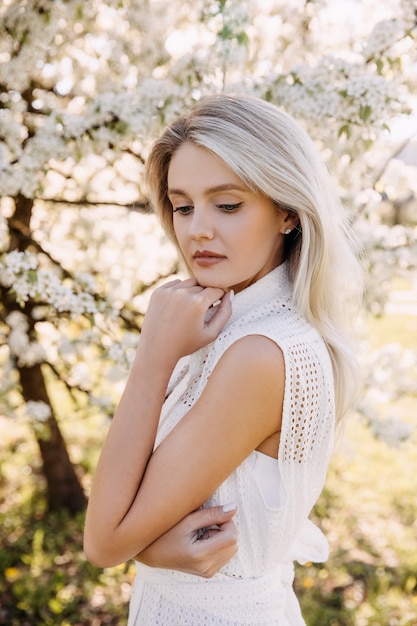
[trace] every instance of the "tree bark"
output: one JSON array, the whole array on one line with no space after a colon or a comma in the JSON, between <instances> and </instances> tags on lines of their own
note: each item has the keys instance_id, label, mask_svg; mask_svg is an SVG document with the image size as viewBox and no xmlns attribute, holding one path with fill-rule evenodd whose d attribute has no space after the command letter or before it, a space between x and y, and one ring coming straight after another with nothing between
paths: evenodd
<instances>
[{"instance_id":1,"label":"tree bark","mask_svg":"<svg viewBox=\"0 0 417 626\"><path fill-rule=\"evenodd\" d=\"M47 499L49 509L60 509L64 508L72 512L84 510L87 500L78 477L70 460L64 439L55 418L53 412L45 424L47 429L45 438L35 433L43 463L43 473L45 477L47 486ZM30 367L18 367L23 396L25 401L39 401L51 406L40 363Z\"/></svg>"}]
</instances>

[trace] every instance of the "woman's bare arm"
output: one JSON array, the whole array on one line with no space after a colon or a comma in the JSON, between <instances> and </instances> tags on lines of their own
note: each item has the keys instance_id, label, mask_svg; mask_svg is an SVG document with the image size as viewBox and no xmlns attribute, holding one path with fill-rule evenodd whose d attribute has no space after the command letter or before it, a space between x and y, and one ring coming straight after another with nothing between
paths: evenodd
<instances>
[{"instance_id":1,"label":"woman's bare arm","mask_svg":"<svg viewBox=\"0 0 417 626\"><path fill-rule=\"evenodd\" d=\"M98 466L88 508L85 532L85 547L88 558L103 567L117 564L141 552L203 503L252 450L280 427L284 374L283 355L274 343L264 337L252 336L239 340L228 349L215 368L200 399L152 454L157 425L168 380L178 359L212 341L230 316L230 303L227 296L208 326L204 321L206 312L221 290L200 288L191 280L160 290L148 317L148 312L134 365L126 389L111 426Z\"/></svg>"}]
</instances>

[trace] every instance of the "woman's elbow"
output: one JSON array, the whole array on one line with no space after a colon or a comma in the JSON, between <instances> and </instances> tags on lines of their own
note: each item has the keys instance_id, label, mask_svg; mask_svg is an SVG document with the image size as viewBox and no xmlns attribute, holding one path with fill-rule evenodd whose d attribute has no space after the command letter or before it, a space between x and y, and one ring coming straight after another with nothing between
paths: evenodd
<instances>
[{"instance_id":1,"label":"woman's elbow","mask_svg":"<svg viewBox=\"0 0 417 626\"><path fill-rule=\"evenodd\" d=\"M88 561L93 565L97 567L102 568L108 567L108 564L105 558L103 558L102 552L94 546L84 537L83 548L84 553Z\"/></svg>"},{"instance_id":2,"label":"woman's elbow","mask_svg":"<svg viewBox=\"0 0 417 626\"><path fill-rule=\"evenodd\" d=\"M110 553L108 549L106 549L84 533L83 549L87 560L93 565L100 568L104 568L113 567L119 565L122 561Z\"/></svg>"}]
</instances>

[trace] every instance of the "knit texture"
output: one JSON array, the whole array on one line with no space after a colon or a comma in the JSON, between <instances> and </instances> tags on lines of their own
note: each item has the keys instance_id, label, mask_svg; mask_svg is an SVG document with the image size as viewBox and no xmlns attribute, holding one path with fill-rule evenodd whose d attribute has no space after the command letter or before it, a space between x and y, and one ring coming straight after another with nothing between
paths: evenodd
<instances>
[{"instance_id":1,"label":"knit texture","mask_svg":"<svg viewBox=\"0 0 417 626\"><path fill-rule=\"evenodd\" d=\"M214 342L179 362L171 378L161 416L155 447L163 440L200 397L211 373L226 350L239 338L254 334L268 337L282 349L285 362L285 385L281 436L278 461L285 502L277 509L268 508L253 474L255 454L251 454L227 479L211 497L206 506L235 502L237 506L235 520L239 538L239 551L218 574L209 580L175 571L147 567L139 563L131 600L128 626L172 626L209 624L221 626L300 626L304 624L292 587L293 575L293 562L324 561L328 555L327 540L307 518L322 489L333 444L334 418L334 388L331 361L324 342L317 332L297 311L292 301L292 292L287 267L284 263L238 294L234 299L232 317Z\"/></svg>"}]
</instances>

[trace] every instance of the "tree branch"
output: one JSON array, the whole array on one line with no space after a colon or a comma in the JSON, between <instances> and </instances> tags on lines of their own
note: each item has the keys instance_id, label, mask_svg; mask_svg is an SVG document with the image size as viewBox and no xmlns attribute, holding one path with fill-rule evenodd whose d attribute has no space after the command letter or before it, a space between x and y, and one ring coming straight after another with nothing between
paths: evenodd
<instances>
[{"instance_id":1,"label":"tree branch","mask_svg":"<svg viewBox=\"0 0 417 626\"><path fill-rule=\"evenodd\" d=\"M58 204L83 208L85 206L92 206L96 207L105 206L109 206L117 208L125 208L135 212L150 213L149 203L147 200L137 201L126 203L120 203L113 201L100 201L94 202L84 197L77 200L72 200L36 197L36 199L45 203Z\"/></svg>"},{"instance_id":2,"label":"tree branch","mask_svg":"<svg viewBox=\"0 0 417 626\"><path fill-rule=\"evenodd\" d=\"M417 132L407 138L396 148L392 154L390 154L383 164L380 169L375 176L372 186L374 190L378 182L382 177L392 159L396 158L413 139L417 136Z\"/></svg>"}]
</instances>

